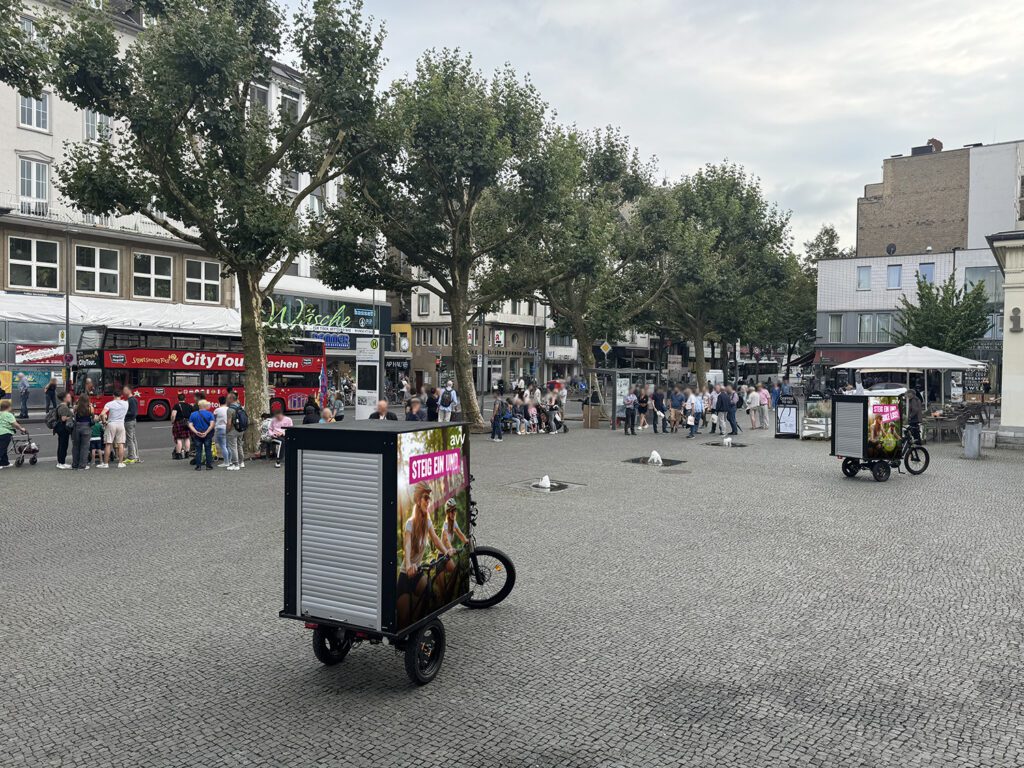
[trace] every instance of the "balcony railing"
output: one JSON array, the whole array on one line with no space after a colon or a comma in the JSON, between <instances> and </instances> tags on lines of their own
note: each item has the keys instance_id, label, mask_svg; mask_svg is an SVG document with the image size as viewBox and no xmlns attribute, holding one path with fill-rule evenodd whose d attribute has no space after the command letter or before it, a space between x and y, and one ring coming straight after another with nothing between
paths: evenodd
<instances>
[{"instance_id":1,"label":"balcony railing","mask_svg":"<svg viewBox=\"0 0 1024 768\"><path fill-rule=\"evenodd\" d=\"M98 216L85 213L74 207L63 202L49 202L23 198L13 193L0 193L0 207L11 209L11 215L24 217L27 219L44 220L71 227L89 227L97 229L131 233L152 237L175 239L170 233L140 214L133 214L126 216ZM194 232L187 228L186 232Z\"/></svg>"}]
</instances>

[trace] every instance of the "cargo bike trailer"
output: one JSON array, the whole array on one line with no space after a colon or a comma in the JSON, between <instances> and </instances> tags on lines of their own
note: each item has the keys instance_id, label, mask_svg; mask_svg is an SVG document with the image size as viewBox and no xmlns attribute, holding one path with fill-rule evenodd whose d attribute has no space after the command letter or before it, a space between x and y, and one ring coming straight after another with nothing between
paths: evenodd
<instances>
[{"instance_id":1,"label":"cargo bike trailer","mask_svg":"<svg viewBox=\"0 0 1024 768\"><path fill-rule=\"evenodd\" d=\"M467 424L368 420L353 422L296 426L288 430L284 447L285 479L284 602L280 617L301 620L313 631L313 651L318 661L329 666L341 662L356 643L387 644L404 654L406 673L415 684L427 684L437 675L445 655L446 637L440 615L459 605L480 609L500 603L513 589L516 573L511 559L498 549L476 545L473 530L478 512L470 494L469 431Z\"/></svg>"},{"instance_id":2,"label":"cargo bike trailer","mask_svg":"<svg viewBox=\"0 0 1024 768\"><path fill-rule=\"evenodd\" d=\"M900 471L901 462L911 475L921 475L930 464L929 454L910 427L903 424L903 416L906 412L906 388L896 388L833 396L832 404L832 419L831 454L842 460L842 471L845 476L853 478L862 470L868 470L877 482L888 481L893 468Z\"/></svg>"}]
</instances>

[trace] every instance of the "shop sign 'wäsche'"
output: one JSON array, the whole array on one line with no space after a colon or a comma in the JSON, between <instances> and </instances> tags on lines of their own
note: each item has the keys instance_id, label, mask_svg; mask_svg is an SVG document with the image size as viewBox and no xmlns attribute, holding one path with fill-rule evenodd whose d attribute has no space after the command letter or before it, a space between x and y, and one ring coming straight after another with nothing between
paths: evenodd
<instances>
[{"instance_id":1,"label":"shop sign 'w\u00e4sche'","mask_svg":"<svg viewBox=\"0 0 1024 768\"><path fill-rule=\"evenodd\" d=\"M299 330L329 332L343 331L348 333L372 335L374 331L374 309L355 307L350 311L348 306L343 304L332 314L323 314L316 304L307 304L300 299L278 305L272 298L267 298L265 306L265 323L269 325Z\"/></svg>"}]
</instances>

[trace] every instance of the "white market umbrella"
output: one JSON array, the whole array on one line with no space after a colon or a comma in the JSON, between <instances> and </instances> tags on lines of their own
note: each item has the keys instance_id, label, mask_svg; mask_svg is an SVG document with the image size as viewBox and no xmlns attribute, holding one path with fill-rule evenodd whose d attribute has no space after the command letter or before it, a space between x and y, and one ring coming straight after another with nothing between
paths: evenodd
<instances>
[{"instance_id":1,"label":"white market umbrella","mask_svg":"<svg viewBox=\"0 0 1024 768\"><path fill-rule=\"evenodd\" d=\"M902 372L906 374L909 387L909 376L911 371L918 371L936 370L940 371L959 370L987 369L986 363L926 347L917 347L911 344L907 344L831 367L876 372ZM925 402L927 405L927 378L925 378ZM940 387L942 401L944 405L944 390Z\"/></svg>"}]
</instances>

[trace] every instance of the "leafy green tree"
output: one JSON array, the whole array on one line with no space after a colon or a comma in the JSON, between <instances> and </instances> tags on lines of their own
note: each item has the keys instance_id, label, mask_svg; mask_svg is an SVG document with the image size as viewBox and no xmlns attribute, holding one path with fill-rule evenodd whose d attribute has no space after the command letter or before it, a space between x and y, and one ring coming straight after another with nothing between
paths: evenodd
<instances>
[{"instance_id":1,"label":"leafy green tree","mask_svg":"<svg viewBox=\"0 0 1024 768\"><path fill-rule=\"evenodd\" d=\"M902 295L896 318L897 328L893 330L892 339L898 345L909 343L918 346L924 346L957 355L965 355L974 342L990 330L988 300L984 283L979 281L969 289L957 288L952 274L943 284L937 285L920 278L917 283L916 305Z\"/></svg>"},{"instance_id":2,"label":"leafy green tree","mask_svg":"<svg viewBox=\"0 0 1024 768\"><path fill-rule=\"evenodd\" d=\"M696 349L695 373L699 382L707 375L703 351L706 338L717 336L724 344L757 327L763 307L776 300L772 290L784 276L784 259L788 237L788 215L765 199L758 180L736 164L709 164L692 175L644 200L639 207L643 250L650 254L665 253L668 257L668 288L660 316L663 328L691 342Z\"/></svg>"},{"instance_id":3,"label":"leafy green tree","mask_svg":"<svg viewBox=\"0 0 1024 768\"><path fill-rule=\"evenodd\" d=\"M343 211L339 226L350 234L320 248L321 278L333 286L374 284L398 290L416 289L432 293L446 302L451 314L453 363L465 419L480 425L483 421L475 393L467 329L474 319L508 294L513 283L517 293L528 294L564 271L564 267L531 258L530 246L535 228L550 215L562 189L566 158L546 122L546 107L532 84L520 80L509 66L488 79L474 67L471 57L456 50L428 51L418 62L415 75L393 83L382 111L383 151L346 186L352 206Z\"/></svg>"},{"instance_id":4,"label":"leafy green tree","mask_svg":"<svg viewBox=\"0 0 1024 768\"><path fill-rule=\"evenodd\" d=\"M25 15L25 8L21 0L0 0L0 82L7 83L25 95L41 96L45 83L45 74L49 68L50 60L45 47L22 28L19 20Z\"/></svg>"},{"instance_id":5,"label":"leafy green tree","mask_svg":"<svg viewBox=\"0 0 1024 768\"><path fill-rule=\"evenodd\" d=\"M536 233L535 249L539 262L563 265L566 269L565 278L548 282L539 289L540 299L550 307L557 326L571 332L577 341L583 367L595 368L594 344L604 338L614 341L659 300L665 289L663 260L650 262L636 257L635 229L631 222L631 211L641 196L650 190L654 166L641 160L638 153L617 129L610 128L585 134L574 129L557 132L553 140L567 155L564 193L558 200L556 214Z\"/></svg>"},{"instance_id":6,"label":"leafy green tree","mask_svg":"<svg viewBox=\"0 0 1024 768\"><path fill-rule=\"evenodd\" d=\"M236 0L222 4L197 4L183 0L153 1L146 8L160 19L122 49L112 14L80 8L67 17L50 19L45 26L51 65L32 72L71 104L112 116L115 127L110 140L72 145L55 181L59 190L83 211L95 214L140 214L183 241L200 247L237 278L246 369L244 379L247 404L253 414L267 410L265 330L261 318L264 302L295 257L339 236L330 211L320 216L307 203L314 194L323 201L322 188L356 167L373 152L382 34L363 20L360 0L315 0L297 13L286 32L282 9L270 0ZM252 86L270 81L275 60L291 51L300 70L301 104L269 111L251 98ZM310 179L300 190L288 183L300 171ZM251 449L257 438L255 422L247 438Z\"/></svg>"},{"instance_id":7,"label":"leafy green tree","mask_svg":"<svg viewBox=\"0 0 1024 768\"><path fill-rule=\"evenodd\" d=\"M840 238L833 224L825 223L814 238L804 243L806 261L813 267L821 260L848 258L852 257L856 254L852 248L841 248L840 243Z\"/></svg>"},{"instance_id":8,"label":"leafy green tree","mask_svg":"<svg viewBox=\"0 0 1024 768\"><path fill-rule=\"evenodd\" d=\"M775 299L762 305L764 309L763 322L747 337L761 342L762 346L784 348L786 363L813 342L816 334L817 290L817 271L813 264L792 254L783 257L783 277L774 287Z\"/></svg>"}]
</instances>

